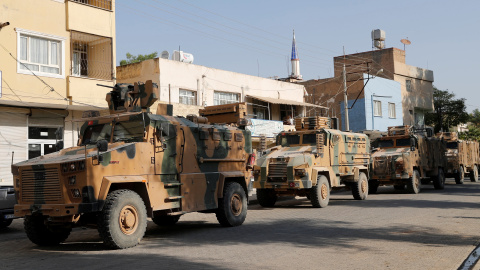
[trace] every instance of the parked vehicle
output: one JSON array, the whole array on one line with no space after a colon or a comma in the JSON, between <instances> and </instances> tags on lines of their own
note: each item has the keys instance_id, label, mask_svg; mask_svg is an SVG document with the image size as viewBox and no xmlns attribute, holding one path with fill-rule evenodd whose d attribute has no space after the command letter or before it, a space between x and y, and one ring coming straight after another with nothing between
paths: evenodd
<instances>
[{"instance_id":1,"label":"parked vehicle","mask_svg":"<svg viewBox=\"0 0 480 270\"><path fill-rule=\"evenodd\" d=\"M368 183L370 152L370 143L367 135L329 129L328 119L323 117L297 119L296 127L297 131L280 133L277 137L277 146L267 149L259 159L254 167L254 188L256 188L257 196L260 205L266 207L273 207L279 196L307 196L314 207L326 207L329 202L331 188L351 188L353 197L358 200L365 200L368 195Z\"/></svg>"},{"instance_id":2,"label":"parked vehicle","mask_svg":"<svg viewBox=\"0 0 480 270\"><path fill-rule=\"evenodd\" d=\"M448 163L445 174L448 177L454 177L457 184L463 184L464 182L465 175L469 175L471 182L478 182L478 171L480 163L479 148L479 144L477 141L459 140L456 132L444 132L436 134L437 137L446 141L447 150L446 153Z\"/></svg>"},{"instance_id":3,"label":"parked vehicle","mask_svg":"<svg viewBox=\"0 0 480 270\"><path fill-rule=\"evenodd\" d=\"M111 115L102 116L92 112L89 118L83 119L78 146L15 164L12 168L18 200L15 210L15 216L25 217L25 228L28 238L37 245L54 245L66 240L73 226L96 226L105 244L112 248L128 248L137 245L144 236L148 216L158 225L174 225L184 213L197 211L214 213L222 226L238 226L244 222L247 212L247 191L254 160L249 131L233 126L209 124L205 118L191 116L187 118L172 116L172 105L158 104L157 114L148 113L148 109L158 98L158 87L149 80L145 84L117 85L106 95Z\"/></svg>"},{"instance_id":4,"label":"parked vehicle","mask_svg":"<svg viewBox=\"0 0 480 270\"><path fill-rule=\"evenodd\" d=\"M15 217L14 216L14 206L16 201L15 198L14 187L12 186L0 186L0 228L4 228L9 226L12 222Z\"/></svg>"},{"instance_id":5,"label":"parked vehicle","mask_svg":"<svg viewBox=\"0 0 480 270\"><path fill-rule=\"evenodd\" d=\"M447 160L445 155L446 149L446 143L442 140L432 136L434 131L422 129L417 130L410 126L397 126L388 128L388 135L378 139L378 148L373 150L371 166L372 166L369 186L370 188L370 193L376 193L379 185L393 185L395 189L400 190L407 188L408 192L413 193L419 193L421 188L421 184L427 184L433 182L435 189L444 189L445 177L444 171L447 165Z\"/></svg>"}]
</instances>

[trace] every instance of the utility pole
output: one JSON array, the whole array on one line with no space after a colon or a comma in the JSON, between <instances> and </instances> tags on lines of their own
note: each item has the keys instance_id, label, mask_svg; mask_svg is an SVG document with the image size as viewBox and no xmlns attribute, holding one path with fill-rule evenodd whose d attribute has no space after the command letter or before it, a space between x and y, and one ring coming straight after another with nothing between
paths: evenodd
<instances>
[{"instance_id":1,"label":"utility pole","mask_svg":"<svg viewBox=\"0 0 480 270\"><path fill-rule=\"evenodd\" d=\"M344 55L343 72L343 76L344 94L344 103L345 121L345 131L351 130L349 128L349 122L348 107L347 88L346 81L346 77L345 58L345 50L343 47Z\"/></svg>"}]
</instances>

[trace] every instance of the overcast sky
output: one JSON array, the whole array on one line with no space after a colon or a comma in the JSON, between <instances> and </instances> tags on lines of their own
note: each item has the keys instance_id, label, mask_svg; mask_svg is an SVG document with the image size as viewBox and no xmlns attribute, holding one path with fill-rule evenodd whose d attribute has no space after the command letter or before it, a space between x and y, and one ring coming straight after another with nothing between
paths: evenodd
<instances>
[{"instance_id":1,"label":"overcast sky","mask_svg":"<svg viewBox=\"0 0 480 270\"><path fill-rule=\"evenodd\" d=\"M288 75L292 36L292 30L295 29L301 72L305 80L333 77L333 56L343 55L343 45L347 54L371 50L371 29L381 29L386 31L386 47L404 48L401 39L408 38L412 44L406 47L406 64L434 70L434 84L437 88L454 92L458 98L466 98L467 110L480 109L480 89L479 85L480 69L480 1L409 0L403 1L320 1L248 0L236 1L204 0L200 1L186 0L116 0L117 64L129 52L135 55L156 52L180 50L194 54L194 64L264 77L284 77Z\"/></svg>"}]
</instances>

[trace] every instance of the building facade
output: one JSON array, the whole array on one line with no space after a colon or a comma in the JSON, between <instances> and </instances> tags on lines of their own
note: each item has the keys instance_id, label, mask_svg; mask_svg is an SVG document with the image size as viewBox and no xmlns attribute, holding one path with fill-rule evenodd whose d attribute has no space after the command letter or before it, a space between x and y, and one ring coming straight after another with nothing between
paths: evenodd
<instances>
[{"instance_id":1,"label":"building facade","mask_svg":"<svg viewBox=\"0 0 480 270\"><path fill-rule=\"evenodd\" d=\"M349 101L358 98L368 99L362 90L366 82L364 74L368 74L398 82L401 90L402 123L400 124L423 126L424 122L425 113L433 111L434 107L433 102L433 71L408 65L405 62L405 51L395 48L386 48L388 49L377 50L342 56L334 57L334 77L318 80L311 80L303 82L298 82L305 86L308 93L307 101L316 104L326 106L331 108L331 114L336 115L342 112L344 98L343 89L343 65L345 65L347 86L347 96ZM375 95L380 96L391 96L388 92L375 91Z\"/></svg>"},{"instance_id":2,"label":"building facade","mask_svg":"<svg viewBox=\"0 0 480 270\"><path fill-rule=\"evenodd\" d=\"M105 95L110 90L96 85L100 84L113 86L115 75L115 0L4 0L0 6L1 22L4 26L0 31L0 69L2 76L0 106L0 153L4 157L0 162L0 184L11 184L10 164L55 151L55 130L59 127L64 127L64 141L66 148L77 144L77 126L72 120L80 117L84 110L107 110Z\"/></svg>"}]
</instances>

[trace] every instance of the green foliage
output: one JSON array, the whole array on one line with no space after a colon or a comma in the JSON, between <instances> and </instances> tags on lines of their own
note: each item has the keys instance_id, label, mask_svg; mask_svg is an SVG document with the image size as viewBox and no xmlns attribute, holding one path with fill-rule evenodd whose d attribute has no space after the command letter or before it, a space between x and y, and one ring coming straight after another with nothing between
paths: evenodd
<instances>
[{"instance_id":1,"label":"green foliage","mask_svg":"<svg viewBox=\"0 0 480 270\"><path fill-rule=\"evenodd\" d=\"M121 60L120 62L120 66L126 65L128 64L135 63L150 59L156 58L158 55L158 53L156 52L152 52L154 53L144 55L140 54L136 56L133 55L129 53L126 53L126 60Z\"/></svg>"},{"instance_id":2,"label":"green foliage","mask_svg":"<svg viewBox=\"0 0 480 270\"><path fill-rule=\"evenodd\" d=\"M469 121L477 127L480 127L480 111L478 109L474 109L472 113L470 115Z\"/></svg>"},{"instance_id":3,"label":"green foliage","mask_svg":"<svg viewBox=\"0 0 480 270\"><path fill-rule=\"evenodd\" d=\"M468 125L468 131L466 132L460 132L458 135L460 139L465 140L475 140L480 141L480 127L473 125Z\"/></svg>"},{"instance_id":4,"label":"green foliage","mask_svg":"<svg viewBox=\"0 0 480 270\"><path fill-rule=\"evenodd\" d=\"M466 111L465 98L455 99L455 94L451 93L447 90L440 90L434 87L434 91L433 96L435 109L433 113L426 114L425 121L427 125L434 126L435 132L442 130L446 131L452 126L467 122L469 120L469 116Z\"/></svg>"}]
</instances>

